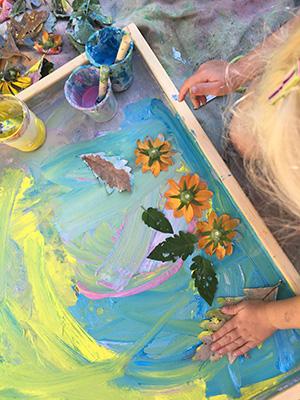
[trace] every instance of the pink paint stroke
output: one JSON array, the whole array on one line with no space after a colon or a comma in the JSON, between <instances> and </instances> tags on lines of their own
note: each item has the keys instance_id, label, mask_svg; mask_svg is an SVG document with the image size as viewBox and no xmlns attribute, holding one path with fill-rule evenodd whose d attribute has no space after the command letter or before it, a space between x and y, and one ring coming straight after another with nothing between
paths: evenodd
<instances>
[{"instance_id":1,"label":"pink paint stroke","mask_svg":"<svg viewBox=\"0 0 300 400\"><path fill-rule=\"evenodd\" d=\"M160 275L148 282L135 288L130 289L119 292L109 293L99 293L88 290L86 287L79 282L77 286L79 290L79 293L83 294L86 297L93 300L97 300L105 298L114 298L131 296L140 293L154 288L160 285L166 281L174 275L179 271L183 264L182 259L174 265L174 266L164 273Z\"/></svg>"}]
</instances>

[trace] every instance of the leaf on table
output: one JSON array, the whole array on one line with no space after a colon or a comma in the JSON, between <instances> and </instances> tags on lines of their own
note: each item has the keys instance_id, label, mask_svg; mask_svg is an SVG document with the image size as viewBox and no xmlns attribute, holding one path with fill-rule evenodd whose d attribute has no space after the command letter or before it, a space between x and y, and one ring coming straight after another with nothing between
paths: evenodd
<instances>
[{"instance_id":1,"label":"leaf on table","mask_svg":"<svg viewBox=\"0 0 300 400\"><path fill-rule=\"evenodd\" d=\"M96 30L93 26L91 22L86 18L73 18L73 19L69 21L67 28L67 32L73 39L81 45L85 45L85 44L89 38Z\"/></svg>"},{"instance_id":2,"label":"leaf on table","mask_svg":"<svg viewBox=\"0 0 300 400\"><path fill-rule=\"evenodd\" d=\"M162 212L155 208L149 207L148 209L144 211L142 215L142 219L146 225L158 231L165 233L169 233L174 234L172 226L169 221Z\"/></svg>"},{"instance_id":3,"label":"leaf on table","mask_svg":"<svg viewBox=\"0 0 300 400\"><path fill-rule=\"evenodd\" d=\"M211 261L199 255L193 258L193 262L190 268L192 272L192 277L194 280L195 287L197 288L200 295L210 306L212 304L217 287L218 282L216 274Z\"/></svg>"},{"instance_id":4,"label":"leaf on table","mask_svg":"<svg viewBox=\"0 0 300 400\"><path fill-rule=\"evenodd\" d=\"M52 72L53 72L54 68L54 64L45 58L44 57L40 73L42 78L48 75Z\"/></svg>"},{"instance_id":5,"label":"leaf on table","mask_svg":"<svg viewBox=\"0 0 300 400\"><path fill-rule=\"evenodd\" d=\"M11 16L13 17L18 15L24 13L27 9L32 10L33 7L37 8L41 6L42 3L41 0L16 0L13 4L13 6Z\"/></svg>"},{"instance_id":6,"label":"leaf on table","mask_svg":"<svg viewBox=\"0 0 300 400\"><path fill-rule=\"evenodd\" d=\"M205 361L209 359L213 354L213 353L210 348L210 345L204 343L197 347L196 352L193 357L193 360L198 361Z\"/></svg>"},{"instance_id":7,"label":"leaf on table","mask_svg":"<svg viewBox=\"0 0 300 400\"><path fill-rule=\"evenodd\" d=\"M73 10L67 28L67 34L71 42L76 49L80 52L84 51L84 46L90 36L97 30L105 26L111 25L113 21L111 17L103 15L102 9L100 5L98 0L92 0L88 1L84 0L75 0L72 4Z\"/></svg>"},{"instance_id":8,"label":"leaf on table","mask_svg":"<svg viewBox=\"0 0 300 400\"><path fill-rule=\"evenodd\" d=\"M197 240L196 236L188 232L179 231L179 233L173 236L168 238L163 242L156 246L152 252L148 256L149 259L160 261L164 262L169 261L175 262L180 257L183 261L194 252L194 247Z\"/></svg>"},{"instance_id":9,"label":"leaf on table","mask_svg":"<svg viewBox=\"0 0 300 400\"><path fill-rule=\"evenodd\" d=\"M0 10L0 23L1 23L7 20L11 15L13 6L12 4L12 0L3 0Z\"/></svg>"},{"instance_id":10,"label":"leaf on table","mask_svg":"<svg viewBox=\"0 0 300 400\"><path fill-rule=\"evenodd\" d=\"M127 166L128 161L122 159L118 157L108 157L103 153L95 153L93 154L85 154L80 156L85 163L92 171L97 178L98 179L108 185L111 190L110 192L115 189L119 190L120 192L125 191L131 192L131 181L132 177L131 172L131 168Z\"/></svg>"},{"instance_id":11,"label":"leaf on table","mask_svg":"<svg viewBox=\"0 0 300 400\"><path fill-rule=\"evenodd\" d=\"M283 281L279 281L277 284L271 287L255 288L246 288L243 290L245 295L245 299L250 300L258 300L271 301L275 301L277 297L279 287Z\"/></svg>"},{"instance_id":12,"label":"leaf on table","mask_svg":"<svg viewBox=\"0 0 300 400\"><path fill-rule=\"evenodd\" d=\"M13 57L17 57L30 59L29 58L26 54L25 54L21 52L18 48L12 35L10 31L8 31L6 40L3 47L0 48L0 59L3 60L7 60Z\"/></svg>"},{"instance_id":13,"label":"leaf on table","mask_svg":"<svg viewBox=\"0 0 300 400\"><path fill-rule=\"evenodd\" d=\"M25 39L31 39L37 36L40 31L42 30L44 22L48 19L48 11L37 11L35 10L30 12L25 13L20 21L18 21L14 18L11 19L10 28L12 34L17 44L26 44Z\"/></svg>"},{"instance_id":14,"label":"leaf on table","mask_svg":"<svg viewBox=\"0 0 300 400\"><path fill-rule=\"evenodd\" d=\"M55 15L51 12L50 12L48 17L45 23L44 22L43 30L49 33L52 33L53 31L57 20Z\"/></svg>"},{"instance_id":15,"label":"leaf on table","mask_svg":"<svg viewBox=\"0 0 300 400\"><path fill-rule=\"evenodd\" d=\"M51 9L56 17L62 19L68 19L70 16L72 12L72 8L68 1L64 0L51 0Z\"/></svg>"}]
</instances>

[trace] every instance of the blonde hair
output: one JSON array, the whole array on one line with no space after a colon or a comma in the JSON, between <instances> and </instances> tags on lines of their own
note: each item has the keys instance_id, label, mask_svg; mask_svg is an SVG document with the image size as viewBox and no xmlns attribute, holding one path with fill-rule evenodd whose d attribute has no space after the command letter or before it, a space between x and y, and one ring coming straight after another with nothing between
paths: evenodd
<instances>
[{"instance_id":1,"label":"blonde hair","mask_svg":"<svg viewBox=\"0 0 300 400\"><path fill-rule=\"evenodd\" d=\"M297 218L297 229L300 230L300 84L291 90L287 96L273 105L268 99L269 95L280 85L286 75L300 58L300 27L298 27L269 58L264 72L255 86L254 97L250 107L236 115L243 120L243 124L253 136L254 149L249 156L244 160L245 166L251 181L292 215Z\"/></svg>"}]
</instances>

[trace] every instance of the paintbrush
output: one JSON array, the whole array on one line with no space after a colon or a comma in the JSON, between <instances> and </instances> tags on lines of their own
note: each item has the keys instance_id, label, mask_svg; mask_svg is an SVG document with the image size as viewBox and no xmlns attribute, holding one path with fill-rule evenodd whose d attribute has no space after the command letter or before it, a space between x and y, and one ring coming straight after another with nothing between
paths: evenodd
<instances>
[{"instance_id":1,"label":"paintbrush","mask_svg":"<svg viewBox=\"0 0 300 400\"><path fill-rule=\"evenodd\" d=\"M108 86L108 82L110 70L109 66L105 65L101 65L99 69L99 81L98 96L96 100L96 104L100 103L105 97L107 92Z\"/></svg>"},{"instance_id":2,"label":"paintbrush","mask_svg":"<svg viewBox=\"0 0 300 400\"><path fill-rule=\"evenodd\" d=\"M115 63L122 61L125 58L131 43L131 37L129 33L127 31L122 37L122 38L118 51L115 61Z\"/></svg>"}]
</instances>

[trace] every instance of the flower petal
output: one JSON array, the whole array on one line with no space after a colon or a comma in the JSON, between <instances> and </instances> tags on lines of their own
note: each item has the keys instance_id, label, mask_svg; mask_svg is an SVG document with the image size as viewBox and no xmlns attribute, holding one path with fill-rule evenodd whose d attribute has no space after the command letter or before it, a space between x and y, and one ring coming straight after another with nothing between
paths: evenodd
<instances>
[{"instance_id":1,"label":"flower petal","mask_svg":"<svg viewBox=\"0 0 300 400\"><path fill-rule=\"evenodd\" d=\"M226 255L231 255L233 251L233 247L231 243L229 243L226 247Z\"/></svg>"},{"instance_id":2,"label":"flower petal","mask_svg":"<svg viewBox=\"0 0 300 400\"><path fill-rule=\"evenodd\" d=\"M227 234L226 233L226 238L230 240L232 240L237 234L237 232L235 231L233 231L231 232Z\"/></svg>"},{"instance_id":3,"label":"flower petal","mask_svg":"<svg viewBox=\"0 0 300 400\"><path fill-rule=\"evenodd\" d=\"M224 247L219 244L218 243L216 250L216 255L219 260L221 260L225 257L226 253L226 251Z\"/></svg>"},{"instance_id":4,"label":"flower petal","mask_svg":"<svg viewBox=\"0 0 300 400\"><path fill-rule=\"evenodd\" d=\"M150 168L147 164L143 164L142 168L142 172L144 173L150 170Z\"/></svg>"},{"instance_id":5,"label":"flower petal","mask_svg":"<svg viewBox=\"0 0 300 400\"><path fill-rule=\"evenodd\" d=\"M174 210L173 214L175 218L179 218L183 216L183 208L179 210Z\"/></svg>"},{"instance_id":6,"label":"flower petal","mask_svg":"<svg viewBox=\"0 0 300 400\"><path fill-rule=\"evenodd\" d=\"M198 206L193 205L194 215L197 217L201 218L203 213L203 210Z\"/></svg>"},{"instance_id":7,"label":"flower petal","mask_svg":"<svg viewBox=\"0 0 300 400\"><path fill-rule=\"evenodd\" d=\"M180 200L175 198L169 198L166 203L167 204L168 204L169 209L173 209L175 210L179 208L181 204Z\"/></svg>"},{"instance_id":8,"label":"flower petal","mask_svg":"<svg viewBox=\"0 0 300 400\"><path fill-rule=\"evenodd\" d=\"M163 143L159 138L156 138L153 142L153 146L156 147L160 147Z\"/></svg>"},{"instance_id":9,"label":"flower petal","mask_svg":"<svg viewBox=\"0 0 300 400\"><path fill-rule=\"evenodd\" d=\"M142 140L137 140L137 145L138 149L148 150L149 148L148 144L141 141Z\"/></svg>"},{"instance_id":10,"label":"flower petal","mask_svg":"<svg viewBox=\"0 0 300 400\"><path fill-rule=\"evenodd\" d=\"M207 247L206 247L205 251L208 255L212 256L213 255L215 250L214 249L214 245L212 242L212 244Z\"/></svg>"},{"instance_id":11,"label":"flower petal","mask_svg":"<svg viewBox=\"0 0 300 400\"><path fill-rule=\"evenodd\" d=\"M187 223L190 223L192 220L194 216L194 213L193 208L190 203L187 207L183 207L183 213L185 217Z\"/></svg>"},{"instance_id":12,"label":"flower petal","mask_svg":"<svg viewBox=\"0 0 300 400\"><path fill-rule=\"evenodd\" d=\"M159 161L155 160L157 161L154 161L150 168L154 176L158 176L160 172L160 165Z\"/></svg>"},{"instance_id":13,"label":"flower petal","mask_svg":"<svg viewBox=\"0 0 300 400\"><path fill-rule=\"evenodd\" d=\"M169 178L168 183L171 187L172 189L176 191L176 193L179 193L180 189L179 185L172 179L170 179Z\"/></svg>"},{"instance_id":14,"label":"flower petal","mask_svg":"<svg viewBox=\"0 0 300 400\"><path fill-rule=\"evenodd\" d=\"M193 186L198 186L200 179L198 175L196 174L192 175L189 175L188 178L188 186L189 188Z\"/></svg>"},{"instance_id":15,"label":"flower petal","mask_svg":"<svg viewBox=\"0 0 300 400\"><path fill-rule=\"evenodd\" d=\"M213 223L217 218L216 212L212 210L209 215L208 218L208 223L211 229L213 228Z\"/></svg>"},{"instance_id":16,"label":"flower petal","mask_svg":"<svg viewBox=\"0 0 300 400\"><path fill-rule=\"evenodd\" d=\"M199 202L203 202L208 200L213 196L213 192L212 192L208 190L201 190L197 192L195 196L195 200Z\"/></svg>"},{"instance_id":17,"label":"flower petal","mask_svg":"<svg viewBox=\"0 0 300 400\"><path fill-rule=\"evenodd\" d=\"M231 230L235 228L239 225L240 221L239 219L229 219L229 220L224 222L223 224L223 228L226 230Z\"/></svg>"},{"instance_id":18,"label":"flower petal","mask_svg":"<svg viewBox=\"0 0 300 400\"><path fill-rule=\"evenodd\" d=\"M204 248L210 241L210 237L208 236L203 236L205 237L201 237L198 242L199 249L200 248Z\"/></svg>"},{"instance_id":19,"label":"flower petal","mask_svg":"<svg viewBox=\"0 0 300 400\"><path fill-rule=\"evenodd\" d=\"M149 156L148 158L147 156L143 154L139 154L136 159L136 163L137 165L140 164L147 164L149 160Z\"/></svg>"}]
</instances>

